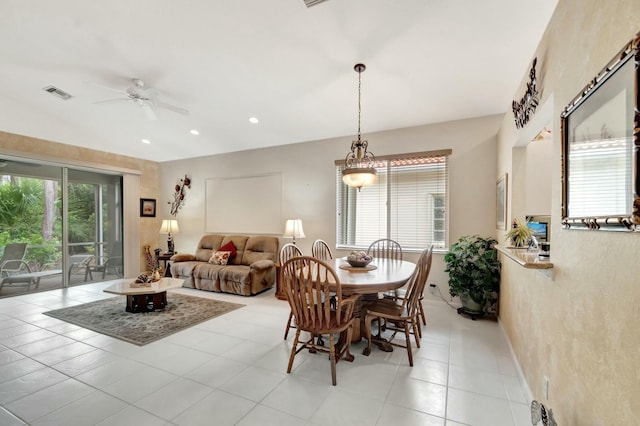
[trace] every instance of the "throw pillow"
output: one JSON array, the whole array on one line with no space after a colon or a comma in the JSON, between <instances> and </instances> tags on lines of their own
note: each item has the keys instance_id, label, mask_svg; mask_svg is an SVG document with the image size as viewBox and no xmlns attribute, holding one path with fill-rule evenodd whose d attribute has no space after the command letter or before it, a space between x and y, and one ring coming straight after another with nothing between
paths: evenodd
<instances>
[{"instance_id":1,"label":"throw pillow","mask_svg":"<svg viewBox=\"0 0 640 426\"><path fill-rule=\"evenodd\" d=\"M237 252L237 250L235 246L232 241L229 241L229 242L218 249L220 251L230 251L231 253L230 257L232 257L236 256Z\"/></svg>"},{"instance_id":2,"label":"throw pillow","mask_svg":"<svg viewBox=\"0 0 640 426\"><path fill-rule=\"evenodd\" d=\"M219 265L227 265L228 260L231 256L231 251L224 251L216 250L218 251L214 251L214 252L209 260L209 263Z\"/></svg>"}]
</instances>

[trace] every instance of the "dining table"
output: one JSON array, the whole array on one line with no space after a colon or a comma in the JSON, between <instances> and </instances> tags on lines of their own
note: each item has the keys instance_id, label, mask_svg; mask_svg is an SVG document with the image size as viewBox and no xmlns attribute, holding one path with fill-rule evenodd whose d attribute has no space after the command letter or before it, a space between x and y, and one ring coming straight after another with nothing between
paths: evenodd
<instances>
[{"instance_id":1,"label":"dining table","mask_svg":"<svg viewBox=\"0 0 640 426\"><path fill-rule=\"evenodd\" d=\"M343 294L347 296L354 295L361 295L355 305L354 310L354 322L351 343L358 342L363 338L364 316L362 312L363 302L366 307L366 299L377 298L379 293L397 289L405 285L414 271L416 264L409 261L381 258L374 258L370 264L365 267L352 267L345 258L336 258L329 262L340 280ZM391 351L390 347L386 346L384 350Z\"/></svg>"}]
</instances>

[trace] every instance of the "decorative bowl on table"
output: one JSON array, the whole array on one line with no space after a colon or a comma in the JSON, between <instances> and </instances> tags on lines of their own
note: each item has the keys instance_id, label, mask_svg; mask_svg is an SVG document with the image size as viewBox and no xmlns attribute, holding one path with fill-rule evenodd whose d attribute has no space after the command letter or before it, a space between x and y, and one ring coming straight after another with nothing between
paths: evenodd
<instances>
[{"instance_id":1,"label":"decorative bowl on table","mask_svg":"<svg viewBox=\"0 0 640 426\"><path fill-rule=\"evenodd\" d=\"M374 258L363 251L352 251L350 255L346 259L350 266L355 267L366 267Z\"/></svg>"}]
</instances>

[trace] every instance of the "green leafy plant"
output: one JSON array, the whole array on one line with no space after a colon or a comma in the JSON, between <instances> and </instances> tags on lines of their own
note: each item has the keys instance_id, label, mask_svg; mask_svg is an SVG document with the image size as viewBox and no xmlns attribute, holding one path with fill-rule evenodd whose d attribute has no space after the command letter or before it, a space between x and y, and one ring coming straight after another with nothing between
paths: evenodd
<instances>
[{"instance_id":1,"label":"green leafy plant","mask_svg":"<svg viewBox=\"0 0 640 426\"><path fill-rule=\"evenodd\" d=\"M458 296L462 299L468 297L482 306L486 310L491 310L491 307L497 303L500 275L500 263L497 257L496 240L492 238L485 238L475 235L473 236L464 236L451 246L444 258L446 265L445 272L449 272L449 292L452 297Z\"/></svg>"},{"instance_id":2,"label":"green leafy plant","mask_svg":"<svg viewBox=\"0 0 640 426\"><path fill-rule=\"evenodd\" d=\"M532 230L527 226L526 222L519 221L518 219L514 219L513 225L511 229L506 233L505 240L510 242L516 247L523 247L527 245L530 239L533 234Z\"/></svg>"}]
</instances>

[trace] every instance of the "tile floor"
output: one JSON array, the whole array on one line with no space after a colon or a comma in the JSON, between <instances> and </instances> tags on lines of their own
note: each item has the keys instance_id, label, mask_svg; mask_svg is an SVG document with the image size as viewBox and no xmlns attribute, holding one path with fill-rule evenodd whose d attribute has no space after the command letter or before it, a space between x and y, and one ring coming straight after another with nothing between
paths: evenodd
<instances>
[{"instance_id":1,"label":"tile floor","mask_svg":"<svg viewBox=\"0 0 640 426\"><path fill-rule=\"evenodd\" d=\"M294 332L286 342L282 337L289 310L286 302L277 300L272 291L250 298L182 289L176 292L244 303L245 307L145 346L139 347L46 316L41 312L112 296L101 292L110 282L104 282L10 298L0 299L0 425L278 425L422 425L473 426L530 425L526 385L522 385L507 342L497 322L490 320L472 321L460 316L443 301L433 298L426 301L428 325L424 330L423 347L414 351L414 368L408 366L406 351L398 347L393 353L384 353L374 348L370 357L361 356L363 343L352 345L355 361L338 363L337 387L331 386L330 367L327 356L302 352L297 356L292 374L285 374Z\"/></svg>"}]
</instances>

